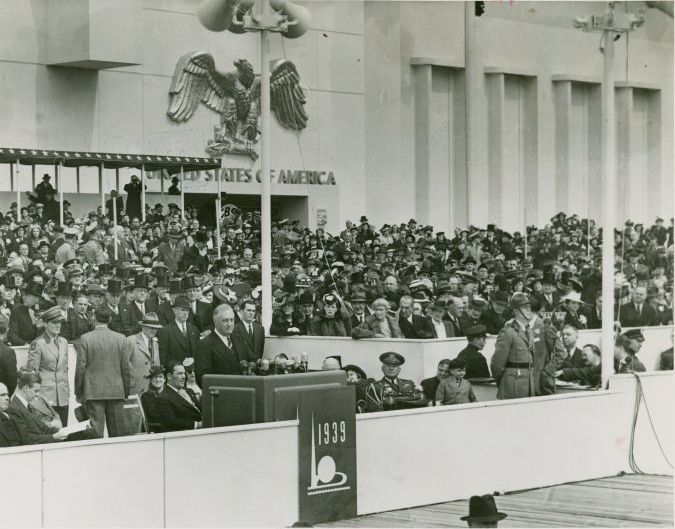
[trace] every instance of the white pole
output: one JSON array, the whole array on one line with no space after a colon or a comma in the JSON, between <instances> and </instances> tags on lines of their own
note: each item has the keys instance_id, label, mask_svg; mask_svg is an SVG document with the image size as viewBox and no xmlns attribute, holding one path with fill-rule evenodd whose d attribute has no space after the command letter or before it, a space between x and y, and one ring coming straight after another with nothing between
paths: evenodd
<instances>
[{"instance_id":1,"label":"white pole","mask_svg":"<svg viewBox=\"0 0 675 529\"><path fill-rule=\"evenodd\" d=\"M222 206L221 204L222 182L222 177L223 171L216 169L215 171L217 182L217 196L215 205L216 233L217 257L221 260L221 233L220 222ZM221 170L225 162L224 156L221 160Z\"/></svg>"},{"instance_id":2,"label":"white pole","mask_svg":"<svg viewBox=\"0 0 675 529\"><path fill-rule=\"evenodd\" d=\"M185 219L185 206L184 183L184 178L185 174L184 171L184 167L185 166L181 165L180 170L181 177L180 182L180 189L181 197L180 201L181 205L181 220L184 221Z\"/></svg>"},{"instance_id":3,"label":"white pole","mask_svg":"<svg viewBox=\"0 0 675 529\"><path fill-rule=\"evenodd\" d=\"M477 41L476 36L477 30L476 25L475 2L466 1L464 5L465 51L465 124L467 193L467 201L466 224L470 224L476 221L474 217L475 213L473 206L474 194L474 186L473 182L477 172L476 162L479 155L477 151L477 123L479 111L477 107L478 99L477 93L478 87L478 73Z\"/></svg>"},{"instance_id":4,"label":"white pole","mask_svg":"<svg viewBox=\"0 0 675 529\"><path fill-rule=\"evenodd\" d=\"M18 223L20 219L21 204L20 187L20 161L18 158L16 161L16 199L17 207L16 222Z\"/></svg>"},{"instance_id":5,"label":"white pole","mask_svg":"<svg viewBox=\"0 0 675 529\"><path fill-rule=\"evenodd\" d=\"M271 263L271 185L269 168L270 146L270 86L269 53L269 33L266 29L261 32L261 166L261 244L262 268L261 272L262 286L262 310L261 319L264 328L268 333L272 318L272 293L271 280L272 274ZM267 10L268 2L263 0L263 14Z\"/></svg>"},{"instance_id":6,"label":"white pole","mask_svg":"<svg viewBox=\"0 0 675 529\"><path fill-rule=\"evenodd\" d=\"M118 262L118 251L117 218L117 209L116 205L118 196L111 197L113 216L113 236L114 260ZM119 167L115 167L116 177L116 182L119 187ZM120 193L116 188L116 196Z\"/></svg>"},{"instance_id":7,"label":"white pole","mask_svg":"<svg viewBox=\"0 0 675 529\"><path fill-rule=\"evenodd\" d=\"M63 183L61 178L62 174L62 162L55 165L55 169L59 178L59 213L60 225L64 225L64 208L63 204L64 198L63 187Z\"/></svg>"},{"instance_id":8,"label":"white pole","mask_svg":"<svg viewBox=\"0 0 675 529\"><path fill-rule=\"evenodd\" d=\"M142 164L141 167L141 221L144 223L146 219L145 208L146 201L145 192L145 173L144 164Z\"/></svg>"},{"instance_id":9,"label":"white pole","mask_svg":"<svg viewBox=\"0 0 675 529\"><path fill-rule=\"evenodd\" d=\"M105 215L105 195L103 187L103 175L104 165L102 162L99 167L99 189L101 202L101 206L103 214Z\"/></svg>"},{"instance_id":10,"label":"white pole","mask_svg":"<svg viewBox=\"0 0 675 529\"><path fill-rule=\"evenodd\" d=\"M603 192L602 205L603 230L602 265L602 387L606 388L609 378L614 372L613 366L614 358L614 237L616 199L616 147L615 98L613 73L614 51L614 32L607 30L603 32L604 50L602 96L602 151L603 155L602 168L602 188Z\"/></svg>"}]
</instances>

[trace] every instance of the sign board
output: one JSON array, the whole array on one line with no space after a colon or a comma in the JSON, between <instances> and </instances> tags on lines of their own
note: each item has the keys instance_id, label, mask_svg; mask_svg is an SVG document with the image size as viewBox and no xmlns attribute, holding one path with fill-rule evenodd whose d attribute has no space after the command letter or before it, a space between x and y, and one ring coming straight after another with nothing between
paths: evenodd
<instances>
[{"instance_id":1,"label":"sign board","mask_svg":"<svg viewBox=\"0 0 675 529\"><path fill-rule=\"evenodd\" d=\"M357 513L357 478L356 455L355 410L355 393L353 385L331 389L308 390L300 393L298 405L299 429L299 521L313 523L331 521L355 517Z\"/></svg>"}]
</instances>

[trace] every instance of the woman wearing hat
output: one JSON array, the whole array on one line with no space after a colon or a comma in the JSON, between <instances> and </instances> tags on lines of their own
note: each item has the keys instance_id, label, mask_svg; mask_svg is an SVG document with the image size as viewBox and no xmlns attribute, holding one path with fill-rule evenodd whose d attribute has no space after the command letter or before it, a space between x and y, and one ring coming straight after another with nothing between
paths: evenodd
<instances>
[{"instance_id":1,"label":"woman wearing hat","mask_svg":"<svg viewBox=\"0 0 675 529\"><path fill-rule=\"evenodd\" d=\"M272 321L270 327L270 334L277 336L293 336L305 334L309 323L301 313L295 310L295 303L293 297L280 290L276 290L273 295L273 303L275 307L272 316Z\"/></svg>"},{"instance_id":2,"label":"woman wearing hat","mask_svg":"<svg viewBox=\"0 0 675 529\"><path fill-rule=\"evenodd\" d=\"M68 407L70 392L68 378L68 343L66 339L60 336L62 317L60 308L56 306L42 312L42 321L44 325L43 333L30 343L26 367L38 374L42 378L41 394L49 403L59 415L63 426L67 426L68 418Z\"/></svg>"},{"instance_id":3,"label":"woman wearing hat","mask_svg":"<svg viewBox=\"0 0 675 529\"><path fill-rule=\"evenodd\" d=\"M334 336L347 337L351 336L351 321L343 317L340 310L341 305L337 297L333 294L325 294L322 299L323 307L320 314L316 315L311 321L308 328L308 335L313 336Z\"/></svg>"}]
</instances>

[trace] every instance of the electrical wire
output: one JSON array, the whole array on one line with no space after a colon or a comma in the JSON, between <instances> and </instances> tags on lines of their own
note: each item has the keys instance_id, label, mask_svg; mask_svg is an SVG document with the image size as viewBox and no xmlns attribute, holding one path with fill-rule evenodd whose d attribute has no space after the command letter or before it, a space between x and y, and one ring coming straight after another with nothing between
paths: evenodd
<instances>
[{"instance_id":1,"label":"electrical wire","mask_svg":"<svg viewBox=\"0 0 675 529\"><path fill-rule=\"evenodd\" d=\"M629 453L629 463L632 470L638 474L642 474L646 473L637 465L635 458L635 440L637 428L636 427L639 414L640 404L644 401L644 405L652 432L662 455L668 466L673 470L673 466L666 454L663 448L655 428L643 389L640 376L636 373L632 373L636 380L635 404L632 422L631 431Z\"/></svg>"}]
</instances>

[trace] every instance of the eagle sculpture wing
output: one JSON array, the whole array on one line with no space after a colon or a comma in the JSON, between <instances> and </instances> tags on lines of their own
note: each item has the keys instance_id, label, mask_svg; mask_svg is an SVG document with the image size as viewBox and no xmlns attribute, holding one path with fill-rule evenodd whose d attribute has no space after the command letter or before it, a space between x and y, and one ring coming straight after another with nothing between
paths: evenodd
<instances>
[{"instance_id":1,"label":"eagle sculpture wing","mask_svg":"<svg viewBox=\"0 0 675 529\"><path fill-rule=\"evenodd\" d=\"M300 85L300 77L294 64L288 61L283 61L277 65L272 69L270 81L270 105L279 122L283 127L294 130L300 130L305 129L308 119L304 106L306 103L305 93Z\"/></svg>"},{"instance_id":2,"label":"eagle sculpture wing","mask_svg":"<svg viewBox=\"0 0 675 529\"><path fill-rule=\"evenodd\" d=\"M222 74L216 70L214 59L208 52L194 52L182 56L178 61L169 91L170 97L167 114L171 120L178 122L187 121L194 113L201 102L214 111L222 114L231 100L235 98L237 78L237 72Z\"/></svg>"}]
</instances>

